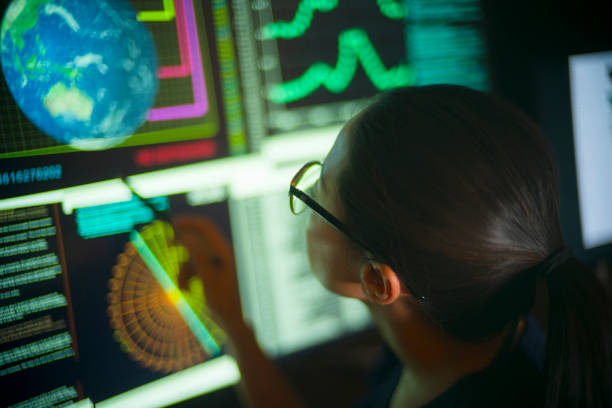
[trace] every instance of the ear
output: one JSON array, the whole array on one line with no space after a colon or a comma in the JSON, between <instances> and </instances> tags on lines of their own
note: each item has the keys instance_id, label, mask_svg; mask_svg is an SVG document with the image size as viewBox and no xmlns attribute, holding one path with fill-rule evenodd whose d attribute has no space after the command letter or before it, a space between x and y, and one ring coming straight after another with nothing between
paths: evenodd
<instances>
[{"instance_id":1,"label":"ear","mask_svg":"<svg viewBox=\"0 0 612 408\"><path fill-rule=\"evenodd\" d=\"M368 301L379 304L389 304L394 302L402 293L402 285L397 275L393 269L387 265L375 262L370 262L361 270L361 283L363 294Z\"/></svg>"}]
</instances>

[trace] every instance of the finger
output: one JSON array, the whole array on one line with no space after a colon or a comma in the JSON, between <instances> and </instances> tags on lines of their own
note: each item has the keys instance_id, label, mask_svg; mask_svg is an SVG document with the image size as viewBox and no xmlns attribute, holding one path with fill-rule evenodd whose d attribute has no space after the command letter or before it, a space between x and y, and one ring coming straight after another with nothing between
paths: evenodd
<instances>
[{"instance_id":1,"label":"finger","mask_svg":"<svg viewBox=\"0 0 612 408\"><path fill-rule=\"evenodd\" d=\"M182 264L178 275L177 282L179 289L184 290L188 289L188 284L190 279L194 276L196 276L195 266L193 260L189 260Z\"/></svg>"},{"instance_id":2,"label":"finger","mask_svg":"<svg viewBox=\"0 0 612 408\"><path fill-rule=\"evenodd\" d=\"M173 217L173 222L175 229L179 231L182 239L189 234L196 234L204 241L207 248L210 259L208 263L212 268L220 270L234 270L234 261L231 246L215 224L205 218L192 215L181 215Z\"/></svg>"},{"instance_id":3,"label":"finger","mask_svg":"<svg viewBox=\"0 0 612 408\"><path fill-rule=\"evenodd\" d=\"M206 268L208 265L208 261L205 252L207 252L205 247L206 243L200 237L193 234L192 232L188 234L183 234L182 241L183 246L189 251L190 262L195 269L195 272L200 272L200 269Z\"/></svg>"},{"instance_id":4,"label":"finger","mask_svg":"<svg viewBox=\"0 0 612 408\"><path fill-rule=\"evenodd\" d=\"M208 227L209 221L204 218L200 216L187 214L183 214L179 215L172 216L172 223L175 229L182 230L190 230L203 231L205 234Z\"/></svg>"}]
</instances>

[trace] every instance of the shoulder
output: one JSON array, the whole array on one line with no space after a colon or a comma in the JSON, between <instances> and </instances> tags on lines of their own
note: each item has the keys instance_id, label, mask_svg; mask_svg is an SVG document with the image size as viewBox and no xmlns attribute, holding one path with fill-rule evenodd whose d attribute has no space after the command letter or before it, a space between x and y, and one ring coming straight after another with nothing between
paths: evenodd
<instances>
[{"instance_id":1,"label":"shoulder","mask_svg":"<svg viewBox=\"0 0 612 408\"><path fill-rule=\"evenodd\" d=\"M463 378L434 400L426 404L424 408L469 408L537 407L544 406L546 387L543 371L545 354L545 337L533 319L529 318L527 328L518 345L511 351L498 356L491 365L483 370ZM392 396L399 381L403 366L388 348L384 348L379 363L373 373L369 390L357 408L371 408L388 407Z\"/></svg>"},{"instance_id":2,"label":"shoulder","mask_svg":"<svg viewBox=\"0 0 612 408\"><path fill-rule=\"evenodd\" d=\"M544 407L546 384L544 375L545 339L537 324L530 318L527 329L518 345L512 350L498 356L491 365L479 372L464 377L448 390L433 401L426 405L426 408L440 408L453 407L457 408L492 407Z\"/></svg>"},{"instance_id":3,"label":"shoulder","mask_svg":"<svg viewBox=\"0 0 612 408\"><path fill-rule=\"evenodd\" d=\"M355 408L385 408L389 406L393 394L396 388L402 373L403 367L400 361L387 346L383 346L377 364L370 377L369 386L367 392Z\"/></svg>"}]
</instances>

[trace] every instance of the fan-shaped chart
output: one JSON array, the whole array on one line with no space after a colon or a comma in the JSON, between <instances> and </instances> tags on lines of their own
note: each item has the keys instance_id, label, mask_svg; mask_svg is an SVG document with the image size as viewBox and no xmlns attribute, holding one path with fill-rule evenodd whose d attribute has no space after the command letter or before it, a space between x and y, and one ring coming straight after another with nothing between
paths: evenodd
<instances>
[{"instance_id":1,"label":"fan-shaped chart","mask_svg":"<svg viewBox=\"0 0 612 408\"><path fill-rule=\"evenodd\" d=\"M166 222L156 220L139 231L134 231L123 252L119 256L112 272L113 276L109 282L108 311L115 338L120 344L123 351L140 364L154 371L174 372L206 360L220 353L220 345L225 341L225 335L211 319L205 300L202 281L196 277L190 277L187 283L187 290L179 290L177 282L181 266L189 257L186 248L175 244L173 228Z\"/></svg>"}]
</instances>

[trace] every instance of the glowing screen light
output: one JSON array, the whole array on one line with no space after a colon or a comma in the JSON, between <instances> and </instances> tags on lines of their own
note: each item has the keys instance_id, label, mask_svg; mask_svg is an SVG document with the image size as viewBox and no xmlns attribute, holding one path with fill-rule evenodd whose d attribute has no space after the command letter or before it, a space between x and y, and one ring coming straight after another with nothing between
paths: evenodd
<instances>
[{"instance_id":1,"label":"glowing screen light","mask_svg":"<svg viewBox=\"0 0 612 408\"><path fill-rule=\"evenodd\" d=\"M139 231L133 231L124 252L120 254L113 270L113 277L109 283L110 292L108 297L110 304L108 311L111 324L123 349L142 365L157 371L170 372L180 370L218 355L221 351L219 343L225 339L225 335L210 318L206 308L201 279L192 278L189 283L189 289L183 293L178 287L178 277L181 266L188 258L187 251L182 246L174 244L174 234L171 225L161 221L155 221Z\"/></svg>"},{"instance_id":2,"label":"glowing screen light","mask_svg":"<svg viewBox=\"0 0 612 408\"><path fill-rule=\"evenodd\" d=\"M382 91L396 87L440 83L454 83L485 90L489 87L486 48L482 27L482 17L478 0L456 1L402 0L292 0L257 2L235 0L236 19L241 21L250 17L253 27L237 32L242 58L253 58L243 62L245 87L259 90L265 103L259 98L245 96L245 104L253 137L264 137L345 122L368 103L370 98ZM258 82L249 83L251 77L258 77Z\"/></svg>"},{"instance_id":3,"label":"glowing screen light","mask_svg":"<svg viewBox=\"0 0 612 408\"><path fill-rule=\"evenodd\" d=\"M9 6L2 21L1 54L4 77L17 103L32 122L59 143L86 150L100 150L119 144L142 125L154 101L157 89L157 57L151 36L145 26L137 21L134 9L125 1L80 2L76 0L67 0L59 4L50 0L28 1L13 0Z\"/></svg>"},{"instance_id":4,"label":"glowing screen light","mask_svg":"<svg viewBox=\"0 0 612 408\"><path fill-rule=\"evenodd\" d=\"M612 173L612 162L610 158L612 150L612 51L569 56L569 67L575 155L579 197L582 235L584 247L588 249L612 242L612 218L610 211L610 202L612 198L612 185L608 176Z\"/></svg>"},{"instance_id":5,"label":"glowing screen light","mask_svg":"<svg viewBox=\"0 0 612 408\"><path fill-rule=\"evenodd\" d=\"M74 2L75 11L69 1L62 7L53 6L51 0L28 2L14 1L5 14L3 22L3 70L9 86L26 114L44 133L33 128L18 116L4 118L8 127L20 131L9 132L0 152L0 157L18 157L73 152L74 148L107 149L113 147L138 146L216 137L220 127L216 97L212 84L212 57L208 49L207 26L213 26L213 21L205 21L202 6L192 0L166 0L160 3L161 9L136 12L143 2L122 0L111 2L115 8L121 5L125 9L121 29L127 33L105 44L107 33L113 33L111 16L108 22L86 16L87 11L94 17L100 10L111 9L106 3ZM61 55L66 61L56 61L55 65L38 61L35 54L40 47L37 43L23 45L24 50L18 61L14 55L24 40L38 38L58 39L56 31L42 35L39 30L56 30L58 26L67 29L61 44L55 44L56 53L50 53L53 43L46 47L45 58ZM15 84L27 82L19 79L23 70L32 77L52 81L39 84L46 87L44 92L29 89L37 84L30 79L21 96L14 92ZM73 134L87 134L87 126L99 133L98 142L88 144L66 138ZM77 33L92 31L91 21L98 22L101 39L97 42L85 41ZM61 120L62 128L50 129L48 116ZM121 137L112 138L110 132L116 127L121 129ZM245 142L237 135L241 130L232 129L236 144ZM74 38L75 46L66 46L64 38ZM109 111L97 120L97 108ZM122 69L139 75L136 79L125 74ZM49 71L48 66L57 66L58 74ZM225 51L225 57L232 59L233 55ZM42 106L39 110L33 109L37 102ZM128 109L141 109L137 115ZM147 70L137 64L147 63ZM126 92L133 89L144 94ZM124 53L133 59L121 58ZM216 147L208 156L216 154ZM16 74L10 75L12 67ZM25 30L31 23L33 28ZM235 73L225 77L231 79Z\"/></svg>"}]
</instances>

